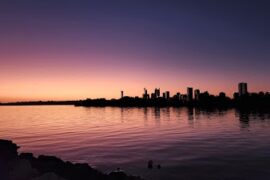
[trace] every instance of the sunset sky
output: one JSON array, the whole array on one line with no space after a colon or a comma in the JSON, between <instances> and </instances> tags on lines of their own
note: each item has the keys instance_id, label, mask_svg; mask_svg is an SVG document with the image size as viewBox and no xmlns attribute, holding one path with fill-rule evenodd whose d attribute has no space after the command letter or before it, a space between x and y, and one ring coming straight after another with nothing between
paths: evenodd
<instances>
[{"instance_id":1,"label":"sunset sky","mask_svg":"<svg viewBox=\"0 0 270 180\"><path fill-rule=\"evenodd\" d=\"M160 87L162 91L169 90L173 94L177 92L186 93L186 87L189 86L216 94L224 90L230 97L237 89L237 83L243 81L248 82L250 91L270 91L270 1L266 0L167 0L88 0L0 0L0 102L34 100L71 100L102 97L109 98L120 98L120 90L124 90L125 94L131 96L141 96L144 87L151 91L156 87Z\"/></svg>"}]
</instances>

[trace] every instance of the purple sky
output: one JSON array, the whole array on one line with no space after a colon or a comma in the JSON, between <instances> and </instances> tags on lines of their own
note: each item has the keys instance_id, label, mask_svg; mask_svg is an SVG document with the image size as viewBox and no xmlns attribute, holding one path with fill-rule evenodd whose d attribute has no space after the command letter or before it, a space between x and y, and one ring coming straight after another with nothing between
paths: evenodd
<instances>
[{"instance_id":1,"label":"purple sky","mask_svg":"<svg viewBox=\"0 0 270 180\"><path fill-rule=\"evenodd\" d=\"M265 0L256 1L246 0L196 0L187 1L175 0L166 1L122 0L108 1L102 0L93 1L45 0L41 1L31 0L8 0L0 2L0 101L77 99L102 97L111 98L118 98L122 89L129 96L141 95L144 87L151 91L156 87L160 87L162 91L169 90L173 93L179 91L185 94L187 85L216 94L221 91L225 91L230 97L236 89L238 81L248 81L250 91L269 91L270 63L270 2Z\"/></svg>"}]
</instances>

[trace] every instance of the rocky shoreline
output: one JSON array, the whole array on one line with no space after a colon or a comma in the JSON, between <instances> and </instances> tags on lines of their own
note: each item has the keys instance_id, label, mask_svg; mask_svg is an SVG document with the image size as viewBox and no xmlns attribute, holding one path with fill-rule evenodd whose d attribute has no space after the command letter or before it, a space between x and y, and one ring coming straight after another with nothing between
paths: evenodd
<instances>
[{"instance_id":1,"label":"rocky shoreline","mask_svg":"<svg viewBox=\"0 0 270 180\"><path fill-rule=\"evenodd\" d=\"M23 153L19 154L17 150L20 147L11 141L7 140L0 140L0 179L3 180L142 180L142 178L136 176L132 176L128 175L121 171L114 171L109 174L105 174L91 167L87 164L66 162L58 158L53 156L49 156L41 155L35 158L32 153Z\"/></svg>"}]
</instances>

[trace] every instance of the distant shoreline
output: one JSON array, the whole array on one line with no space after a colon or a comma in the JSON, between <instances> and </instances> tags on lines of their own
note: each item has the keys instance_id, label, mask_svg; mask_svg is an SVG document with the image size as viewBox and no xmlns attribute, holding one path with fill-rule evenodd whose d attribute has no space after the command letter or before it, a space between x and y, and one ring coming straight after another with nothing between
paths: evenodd
<instances>
[{"instance_id":1,"label":"distant shoreline","mask_svg":"<svg viewBox=\"0 0 270 180\"><path fill-rule=\"evenodd\" d=\"M31 106L36 105L34 106L50 105L73 105L78 101L30 101L28 102L12 102L4 103L0 103L0 106Z\"/></svg>"},{"instance_id":2,"label":"distant shoreline","mask_svg":"<svg viewBox=\"0 0 270 180\"><path fill-rule=\"evenodd\" d=\"M207 96L202 96L197 101L196 99L190 100L180 100L176 98L172 98L168 99L164 98L146 99L142 98L125 97L118 99L114 99L108 100L104 99L106 98L94 99L63 101L38 101L18 102L0 103L0 106L32 106L55 105L69 105L85 107L162 107L186 107L209 108L242 108L261 109L265 109L270 108L270 96L268 95L262 96L258 95L237 97L237 98L232 99L225 96L213 96L205 95Z\"/></svg>"}]
</instances>

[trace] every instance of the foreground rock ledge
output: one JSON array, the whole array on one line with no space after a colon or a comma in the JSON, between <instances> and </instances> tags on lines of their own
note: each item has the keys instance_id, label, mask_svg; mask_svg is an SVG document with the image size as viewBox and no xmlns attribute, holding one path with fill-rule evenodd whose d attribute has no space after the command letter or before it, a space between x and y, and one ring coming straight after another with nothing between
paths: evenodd
<instances>
[{"instance_id":1,"label":"foreground rock ledge","mask_svg":"<svg viewBox=\"0 0 270 180\"><path fill-rule=\"evenodd\" d=\"M11 141L7 140L0 140L0 179L3 180L143 180L139 177L135 176L129 176L122 172L113 172L107 175L92 168L87 164L83 164L79 163L74 164L70 162L65 162L58 158L53 156L46 156L42 155L38 157L34 157L32 153L22 153L19 155L17 151L19 147Z\"/></svg>"}]
</instances>

